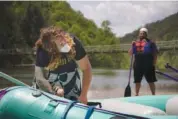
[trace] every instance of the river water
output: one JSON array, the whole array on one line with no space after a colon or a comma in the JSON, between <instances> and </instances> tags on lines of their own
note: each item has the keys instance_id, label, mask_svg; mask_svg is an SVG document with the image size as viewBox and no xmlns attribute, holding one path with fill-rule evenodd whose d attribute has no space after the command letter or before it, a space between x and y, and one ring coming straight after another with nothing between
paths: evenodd
<instances>
[{"instance_id":1,"label":"river water","mask_svg":"<svg viewBox=\"0 0 178 119\"><path fill-rule=\"evenodd\" d=\"M97 69L93 69L93 76L89 92L88 96L90 99L103 98L122 97L124 94L125 87L127 86L128 80L129 71L127 70L115 70ZM16 68L8 69L1 69L1 70L9 75L14 77L30 85L33 79L34 73L34 68L32 67L14 67ZM165 79L165 78L158 75L157 74L157 78L158 80L156 84L157 88L157 94L173 94L178 93L178 83L177 83L174 81L169 79ZM150 95L149 86L148 88L147 83L143 78L142 82L141 95ZM133 75L132 73L131 81L132 95L134 95L134 88L133 79Z\"/></svg>"}]
</instances>

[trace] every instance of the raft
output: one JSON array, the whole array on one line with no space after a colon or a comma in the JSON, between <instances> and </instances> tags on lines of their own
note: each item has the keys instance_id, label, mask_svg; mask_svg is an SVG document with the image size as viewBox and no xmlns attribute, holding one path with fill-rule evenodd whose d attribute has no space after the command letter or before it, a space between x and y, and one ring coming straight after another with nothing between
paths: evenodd
<instances>
[{"instance_id":1,"label":"raft","mask_svg":"<svg viewBox=\"0 0 178 119\"><path fill-rule=\"evenodd\" d=\"M97 100L89 100L95 102L100 102L102 107L96 106L92 106L81 104L80 102L74 101L69 100L62 97L59 97L54 95L31 87L25 86L15 86L4 89L0 90L0 119L178 119L178 111L177 107L178 103L174 98L178 95L156 96L151 96L148 98L147 96L120 98L116 98ZM169 115L165 112L169 112ZM172 105L172 108L169 107Z\"/></svg>"}]
</instances>

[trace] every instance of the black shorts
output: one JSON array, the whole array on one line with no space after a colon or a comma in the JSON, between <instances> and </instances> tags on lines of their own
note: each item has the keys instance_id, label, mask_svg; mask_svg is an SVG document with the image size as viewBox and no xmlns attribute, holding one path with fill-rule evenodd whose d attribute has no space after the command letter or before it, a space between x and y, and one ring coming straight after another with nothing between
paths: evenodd
<instances>
[{"instance_id":1,"label":"black shorts","mask_svg":"<svg viewBox=\"0 0 178 119\"><path fill-rule=\"evenodd\" d=\"M143 76L145 76L145 78L148 83L152 83L157 81L155 71L155 66L152 66L148 68L134 67L134 83L141 83Z\"/></svg>"}]
</instances>

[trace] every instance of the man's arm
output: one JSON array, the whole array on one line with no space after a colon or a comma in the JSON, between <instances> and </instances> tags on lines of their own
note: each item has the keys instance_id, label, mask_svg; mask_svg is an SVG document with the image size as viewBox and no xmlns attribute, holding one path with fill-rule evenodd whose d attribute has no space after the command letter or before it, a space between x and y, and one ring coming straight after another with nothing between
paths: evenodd
<instances>
[{"instance_id":1,"label":"man's arm","mask_svg":"<svg viewBox=\"0 0 178 119\"><path fill-rule=\"evenodd\" d=\"M49 59L48 54L48 53L41 48L37 48L36 58L35 69L35 73L34 71L35 75L36 81L39 86L41 89L52 93L52 88L50 84L45 78L45 73L44 66L45 68L48 64Z\"/></svg>"},{"instance_id":2,"label":"man's arm","mask_svg":"<svg viewBox=\"0 0 178 119\"><path fill-rule=\"evenodd\" d=\"M43 68L36 66L35 67L35 75L37 83L41 89L47 90L47 91L52 93L53 91L51 86L49 82L45 79L44 75L44 71Z\"/></svg>"},{"instance_id":3,"label":"man's arm","mask_svg":"<svg viewBox=\"0 0 178 119\"><path fill-rule=\"evenodd\" d=\"M128 51L128 52L130 56L134 53L133 52L131 47Z\"/></svg>"},{"instance_id":4,"label":"man's arm","mask_svg":"<svg viewBox=\"0 0 178 119\"><path fill-rule=\"evenodd\" d=\"M79 99L82 103L87 104L87 95L90 85L92 78L92 69L89 59L85 50L82 44L78 38L74 37L74 38L76 53L75 59L79 67L82 71L83 76L82 85L82 89L81 94L79 98Z\"/></svg>"},{"instance_id":5,"label":"man's arm","mask_svg":"<svg viewBox=\"0 0 178 119\"><path fill-rule=\"evenodd\" d=\"M89 89L92 78L92 70L91 65L89 61L87 54L86 56L81 59L78 61L77 62L79 66L82 71L83 75L82 89L81 96L85 96L83 97L87 96L88 90Z\"/></svg>"},{"instance_id":6,"label":"man's arm","mask_svg":"<svg viewBox=\"0 0 178 119\"><path fill-rule=\"evenodd\" d=\"M130 56L135 52L133 51L135 46L135 41L132 41L131 47L128 51L128 52Z\"/></svg>"},{"instance_id":7,"label":"man's arm","mask_svg":"<svg viewBox=\"0 0 178 119\"><path fill-rule=\"evenodd\" d=\"M153 53L154 61L153 62L155 66L157 61L158 50L157 46L154 41L152 44L153 49Z\"/></svg>"}]
</instances>

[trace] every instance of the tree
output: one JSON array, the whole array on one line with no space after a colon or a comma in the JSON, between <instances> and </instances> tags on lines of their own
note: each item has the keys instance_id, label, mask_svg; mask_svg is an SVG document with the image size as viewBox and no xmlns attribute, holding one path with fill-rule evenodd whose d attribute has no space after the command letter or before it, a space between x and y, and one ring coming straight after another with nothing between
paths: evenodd
<instances>
[{"instance_id":1,"label":"tree","mask_svg":"<svg viewBox=\"0 0 178 119\"><path fill-rule=\"evenodd\" d=\"M12 43L14 39L14 32L13 25L15 18L14 19L14 14L12 8L13 2L9 1L2 1L0 4L0 12L1 16L0 21L0 47L1 48L5 49L11 47L12 45Z\"/></svg>"},{"instance_id":2,"label":"tree","mask_svg":"<svg viewBox=\"0 0 178 119\"><path fill-rule=\"evenodd\" d=\"M108 20L104 20L101 25L102 28L106 31L111 31L111 28L109 27L111 24L112 23Z\"/></svg>"},{"instance_id":3,"label":"tree","mask_svg":"<svg viewBox=\"0 0 178 119\"><path fill-rule=\"evenodd\" d=\"M23 37L23 41L24 40L26 41L28 45L33 46L35 42L39 37L39 33L41 28L45 26L45 21L43 17L39 8L39 6L37 6L33 3L29 2L25 15L25 16L22 21L21 26L22 33Z\"/></svg>"}]
</instances>

